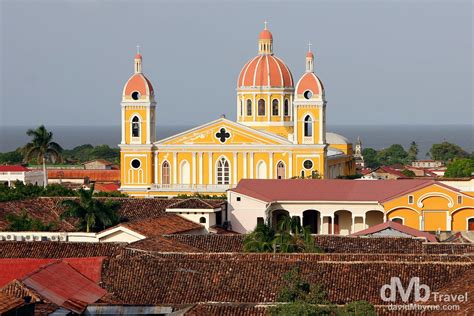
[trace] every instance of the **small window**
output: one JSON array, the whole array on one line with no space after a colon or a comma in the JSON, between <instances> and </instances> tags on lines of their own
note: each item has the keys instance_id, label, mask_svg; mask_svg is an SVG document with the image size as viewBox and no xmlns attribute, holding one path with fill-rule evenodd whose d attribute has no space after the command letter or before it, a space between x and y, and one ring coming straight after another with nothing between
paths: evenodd
<instances>
[{"instance_id":1,"label":"small window","mask_svg":"<svg viewBox=\"0 0 474 316\"><path fill-rule=\"evenodd\" d=\"M139 100L140 98L140 93L138 91L134 91L131 95L133 100Z\"/></svg>"},{"instance_id":2,"label":"small window","mask_svg":"<svg viewBox=\"0 0 474 316\"><path fill-rule=\"evenodd\" d=\"M306 99L310 99L313 95L312 91L308 90L304 92L304 98Z\"/></svg>"},{"instance_id":3,"label":"small window","mask_svg":"<svg viewBox=\"0 0 474 316\"><path fill-rule=\"evenodd\" d=\"M313 133L313 122L311 116L307 115L304 120L304 136L307 137L312 137Z\"/></svg>"},{"instance_id":4,"label":"small window","mask_svg":"<svg viewBox=\"0 0 474 316\"><path fill-rule=\"evenodd\" d=\"M462 204L463 202L462 196L460 195L458 196L457 197L457 202L458 204Z\"/></svg>"},{"instance_id":5,"label":"small window","mask_svg":"<svg viewBox=\"0 0 474 316\"><path fill-rule=\"evenodd\" d=\"M246 111L246 115L248 116L252 116L252 102L249 98L247 101Z\"/></svg>"},{"instance_id":6,"label":"small window","mask_svg":"<svg viewBox=\"0 0 474 316\"><path fill-rule=\"evenodd\" d=\"M240 116L243 116L243 102L244 101L240 100L240 109L239 110Z\"/></svg>"},{"instance_id":7,"label":"small window","mask_svg":"<svg viewBox=\"0 0 474 316\"><path fill-rule=\"evenodd\" d=\"M131 166L136 169L140 168L141 164L140 160L137 159L133 159L131 162Z\"/></svg>"},{"instance_id":8,"label":"small window","mask_svg":"<svg viewBox=\"0 0 474 316\"><path fill-rule=\"evenodd\" d=\"M398 218L392 218L391 221L397 223L404 225L403 224L403 219L401 218L396 217Z\"/></svg>"},{"instance_id":9,"label":"small window","mask_svg":"<svg viewBox=\"0 0 474 316\"><path fill-rule=\"evenodd\" d=\"M200 217L199 222L199 223L204 224L206 223L206 218L205 217Z\"/></svg>"},{"instance_id":10,"label":"small window","mask_svg":"<svg viewBox=\"0 0 474 316\"><path fill-rule=\"evenodd\" d=\"M257 217L257 225L263 225L264 223L264 218L262 217Z\"/></svg>"},{"instance_id":11,"label":"small window","mask_svg":"<svg viewBox=\"0 0 474 316\"><path fill-rule=\"evenodd\" d=\"M313 166L313 162L310 160L305 160L303 163L304 168L307 169L311 169Z\"/></svg>"},{"instance_id":12,"label":"small window","mask_svg":"<svg viewBox=\"0 0 474 316\"><path fill-rule=\"evenodd\" d=\"M305 178L305 172L303 169L301 172L301 178Z\"/></svg>"},{"instance_id":13,"label":"small window","mask_svg":"<svg viewBox=\"0 0 474 316\"><path fill-rule=\"evenodd\" d=\"M265 116L265 100L261 99L259 99L258 102L258 112L257 112L259 116Z\"/></svg>"},{"instance_id":14,"label":"small window","mask_svg":"<svg viewBox=\"0 0 474 316\"><path fill-rule=\"evenodd\" d=\"M409 204L413 204L414 202L414 196L413 195L409 195L408 198L408 202Z\"/></svg>"},{"instance_id":15,"label":"small window","mask_svg":"<svg viewBox=\"0 0 474 316\"><path fill-rule=\"evenodd\" d=\"M241 197L238 197L237 196L236 201L240 202L238 201L241 201Z\"/></svg>"},{"instance_id":16,"label":"small window","mask_svg":"<svg viewBox=\"0 0 474 316\"><path fill-rule=\"evenodd\" d=\"M278 116L279 114L279 101L276 99L275 98L272 102L272 115L274 116Z\"/></svg>"},{"instance_id":17,"label":"small window","mask_svg":"<svg viewBox=\"0 0 474 316\"><path fill-rule=\"evenodd\" d=\"M285 99L284 104L284 116L289 116L289 100L287 99Z\"/></svg>"}]
</instances>

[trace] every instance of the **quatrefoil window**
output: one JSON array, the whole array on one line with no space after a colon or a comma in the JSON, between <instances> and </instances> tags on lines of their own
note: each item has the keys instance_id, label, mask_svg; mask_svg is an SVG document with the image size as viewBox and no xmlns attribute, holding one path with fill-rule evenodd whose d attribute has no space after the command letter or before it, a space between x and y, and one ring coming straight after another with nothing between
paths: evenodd
<instances>
[{"instance_id":1,"label":"quatrefoil window","mask_svg":"<svg viewBox=\"0 0 474 316\"><path fill-rule=\"evenodd\" d=\"M215 135L220 141L222 143L226 142L227 139L230 138L230 133L226 131L226 129L225 128L221 128Z\"/></svg>"}]
</instances>

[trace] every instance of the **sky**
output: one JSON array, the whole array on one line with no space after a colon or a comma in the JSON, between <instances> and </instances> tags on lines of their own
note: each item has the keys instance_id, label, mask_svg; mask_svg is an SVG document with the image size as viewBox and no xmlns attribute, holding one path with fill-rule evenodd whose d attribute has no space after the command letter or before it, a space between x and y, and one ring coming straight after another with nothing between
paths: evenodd
<instances>
[{"instance_id":1,"label":"sky","mask_svg":"<svg viewBox=\"0 0 474 316\"><path fill-rule=\"evenodd\" d=\"M236 80L243 65L257 54L257 39L266 19L274 38L274 52L291 68L295 82L303 74L307 43L311 41L315 57L315 71L324 83L326 91L328 125L467 124L474 125L473 84L473 1L394 1L194 1L90 1L86 0L48 1L0 0L0 126L102 126L120 125L120 103L123 86L133 71L133 59L138 43L143 57L143 71L153 84L157 98L157 125L195 125L216 119L223 114L232 119L236 116Z\"/></svg>"}]
</instances>

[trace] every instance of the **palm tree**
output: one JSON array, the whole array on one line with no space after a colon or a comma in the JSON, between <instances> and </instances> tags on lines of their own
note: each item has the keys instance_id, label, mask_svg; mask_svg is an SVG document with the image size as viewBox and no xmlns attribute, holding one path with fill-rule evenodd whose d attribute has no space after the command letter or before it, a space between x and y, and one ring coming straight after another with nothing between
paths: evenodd
<instances>
[{"instance_id":1,"label":"palm tree","mask_svg":"<svg viewBox=\"0 0 474 316\"><path fill-rule=\"evenodd\" d=\"M45 188L47 184L46 160L54 162L62 160L61 153L63 149L58 143L52 141L53 133L49 131L42 125L34 130L29 128L26 134L31 137L32 137L32 141L26 144L22 149L25 161L27 162L31 161L32 158L36 158L38 163L42 163L43 167L43 184Z\"/></svg>"},{"instance_id":2,"label":"palm tree","mask_svg":"<svg viewBox=\"0 0 474 316\"><path fill-rule=\"evenodd\" d=\"M72 218L78 218L80 221L80 225L81 229L86 229L86 232L90 232L91 228L100 230L109 226L116 225L119 221L119 217L116 210L119 208L119 204L111 200L103 202L93 197L94 191L94 186L93 184L90 190L79 189L79 200L65 200L60 203L67 209L61 214L61 219Z\"/></svg>"}]
</instances>

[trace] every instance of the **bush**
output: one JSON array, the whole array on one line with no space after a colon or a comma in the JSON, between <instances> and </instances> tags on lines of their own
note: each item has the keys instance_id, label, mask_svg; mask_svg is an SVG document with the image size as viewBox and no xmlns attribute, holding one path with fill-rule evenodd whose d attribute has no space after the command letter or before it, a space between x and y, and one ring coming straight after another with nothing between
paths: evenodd
<instances>
[{"instance_id":1,"label":"bush","mask_svg":"<svg viewBox=\"0 0 474 316\"><path fill-rule=\"evenodd\" d=\"M51 223L45 224L39 220L30 217L24 209L20 215L10 214L6 214L6 219L8 223L7 231L50 231L55 230L57 226L56 223Z\"/></svg>"}]
</instances>

